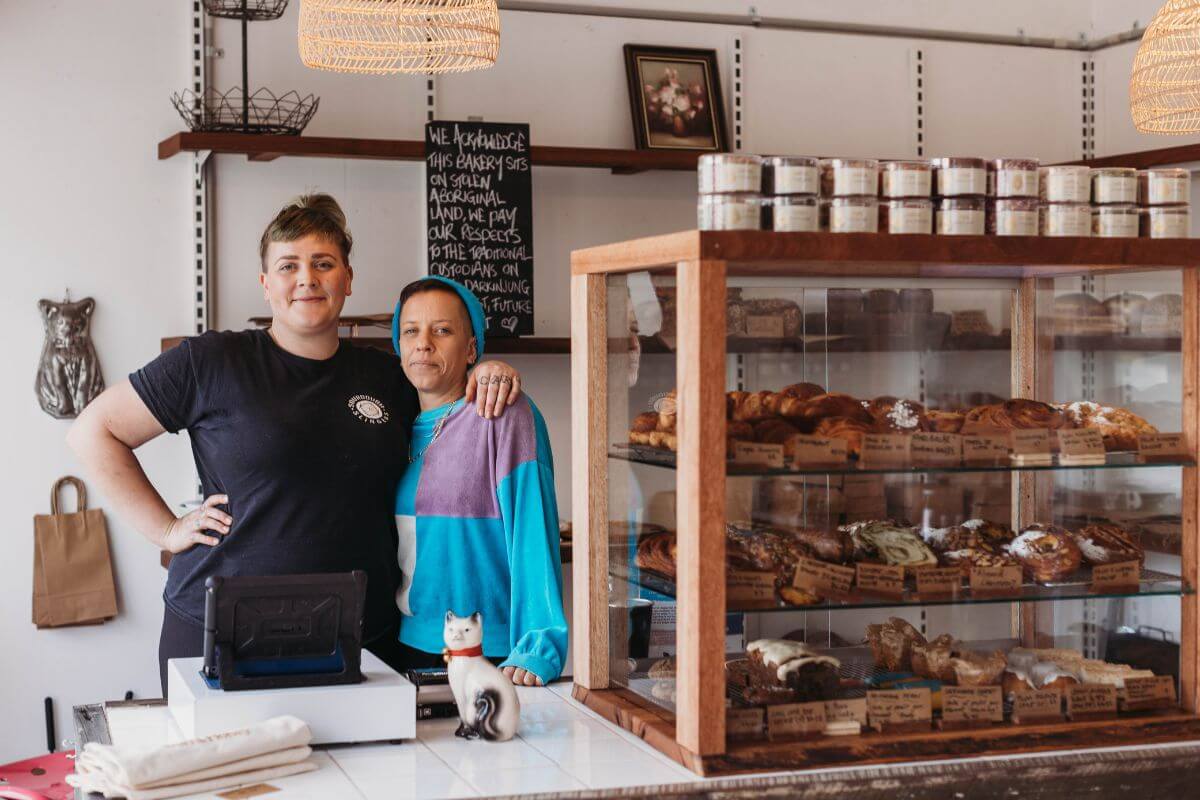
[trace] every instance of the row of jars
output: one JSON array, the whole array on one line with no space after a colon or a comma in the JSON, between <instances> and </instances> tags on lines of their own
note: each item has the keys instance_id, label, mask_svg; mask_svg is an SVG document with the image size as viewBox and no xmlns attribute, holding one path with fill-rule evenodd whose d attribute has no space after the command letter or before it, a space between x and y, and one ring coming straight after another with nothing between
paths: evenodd
<instances>
[{"instance_id":1,"label":"row of jars","mask_svg":"<svg viewBox=\"0 0 1200 800\"><path fill-rule=\"evenodd\" d=\"M1148 206L1186 204L1190 201L1190 171L1183 169L1090 168L1085 166L1041 166L1037 159L1003 158L987 160L980 158L940 158L929 160L822 159L796 156L763 157L755 155L722 153L701 155L698 165L700 194L757 193L768 195L841 197L878 196L888 199L949 197L1037 198L1052 203L1139 204Z\"/></svg>"},{"instance_id":2,"label":"row of jars","mask_svg":"<svg viewBox=\"0 0 1200 800\"><path fill-rule=\"evenodd\" d=\"M934 199L913 197L882 199L869 195L818 198L812 194L769 196L746 192L725 194L701 194L698 205L698 225L701 230L768 230L794 232L870 233L967 235L1084 236L1113 237L1185 238L1189 236L1190 205L1138 207L1132 204L1093 204L1081 202L1044 202L1028 197L987 198L979 196L953 196Z\"/></svg>"}]
</instances>

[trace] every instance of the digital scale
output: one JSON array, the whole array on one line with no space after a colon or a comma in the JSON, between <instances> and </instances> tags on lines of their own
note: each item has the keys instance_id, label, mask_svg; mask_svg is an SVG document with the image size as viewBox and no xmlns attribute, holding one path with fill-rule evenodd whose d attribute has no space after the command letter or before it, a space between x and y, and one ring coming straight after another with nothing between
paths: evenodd
<instances>
[{"instance_id":1,"label":"digital scale","mask_svg":"<svg viewBox=\"0 0 1200 800\"><path fill-rule=\"evenodd\" d=\"M276 576L210 577L206 582L204 657L168 661L168 708L184 736L194 738L240 728L283 714L292 714L309 724L315 744L349 743L411 738L415 737L416 689L412 683L361 646L361 623L367 581L364 571L346 573Z\"/></svg>"}]
</instances>

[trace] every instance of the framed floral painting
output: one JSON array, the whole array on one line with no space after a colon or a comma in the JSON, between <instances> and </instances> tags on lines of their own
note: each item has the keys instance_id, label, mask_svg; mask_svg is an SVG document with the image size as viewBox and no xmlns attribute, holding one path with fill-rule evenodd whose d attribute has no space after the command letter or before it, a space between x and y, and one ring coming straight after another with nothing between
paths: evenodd
<instances>
[{"instance_id":1,"label":"framed floral painting","mask_svg":"<svg viewBox=\"0 0 1200 800\"><path fill-rule=\"evenodd\" d=\"M624 47L636 146L640 149L723 151L728 149L724 109L715 50L707 50L628 44Z\"/></svg>"}]
</instances>

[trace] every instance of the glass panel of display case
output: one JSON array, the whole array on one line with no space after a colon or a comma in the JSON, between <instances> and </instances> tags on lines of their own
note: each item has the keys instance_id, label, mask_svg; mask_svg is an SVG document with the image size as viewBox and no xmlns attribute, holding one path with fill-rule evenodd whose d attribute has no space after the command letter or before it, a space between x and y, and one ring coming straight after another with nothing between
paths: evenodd
<instances>
[{"instance_id":1,"label":"glass panel of display case","mask_svg":"<svg viewBox=\"0 0 1200 800\"><path fill-rule=\"evenodd\" d=\"M648 700L671 700L653 696L650 685L636 675L636 665L651 657L675 653L675 593L657 591L651 582L641 580L639 563L656 565L650 548L659 540L655 535L675 528L675 473L620 459L609 459L607 481L609 517L608 557L610 677L612 684L644 692ZM607 396L609 425L615 441L628 441L656 452L674 452L674 419L675 353L661 342L664 334L673 341L673 331L663 331L663 310L659 292L670 288L670 277L640 273L607 278L608 389ZM669 548L653 552L664 561L672 556Z\"/></svg>"}]
</instances>

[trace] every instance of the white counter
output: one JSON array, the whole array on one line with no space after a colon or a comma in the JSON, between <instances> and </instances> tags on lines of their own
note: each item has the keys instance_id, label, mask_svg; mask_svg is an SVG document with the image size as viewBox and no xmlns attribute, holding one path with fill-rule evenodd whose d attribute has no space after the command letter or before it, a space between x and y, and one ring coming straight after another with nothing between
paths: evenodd
<instances>
[{"instance_id":1,"label":"white counter","mask_svg":"<svg viewBox=\"0 0 1200 800\"><path fill-rule=\"evenodd\" d=\"M486 797L501 794L516 794L639 786L696 781L695 776L626 732L616 728L570 698L571 684L565 681L543 689L519 688L523 720L518 738L504 743L465 740L454 736L458 719L417 722L417 740L411 742L324 748L313 754L322 768L314 772L270 782L283 791L269 795L274 800L297 800L316 797L378 800ZM165 706L110 708L107 713L110 736L116 744L157 743L179 738ZM213 795L195 795L196 800Z\"/></svg>"}]
</instances>

